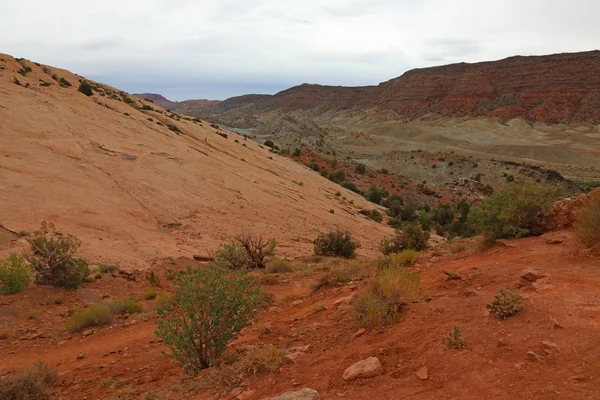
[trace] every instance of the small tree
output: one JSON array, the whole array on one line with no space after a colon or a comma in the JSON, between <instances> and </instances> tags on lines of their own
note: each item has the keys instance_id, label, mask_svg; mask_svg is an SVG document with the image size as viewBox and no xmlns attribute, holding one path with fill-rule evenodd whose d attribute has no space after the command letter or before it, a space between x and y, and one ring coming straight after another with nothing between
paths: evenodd
<instances>
[{"instance_id":1,"label":"small tree","mask_svg":"<svg viewBox=\"0 0 600 400\"><path fill-rule=\"evenodd\" d=\"M356 258L355 251L360 245L360 244L352 239L349 232L338 230L326 233L321 233L314 242L314 251L315 255L329 256L333 256L347 258Z\"/></svg>"},{"instance_id":2,"label":"small tree","mask_svg":"<svg viewBox=\"0 0 600 400\"><path fill-rule=\"evenodd\" d=\"M234 241L221 246L217 252L217 259L225 264L232 269L240 269L244 268L253 269L264 269L268 260L274 253L276 247L276 243L275 239L266 240L262 236L254 237L247 233L235 237Z\"/></svg>"},{"instance_id":3,"label":"small tree","mask_svg":"<svg viewBox=\"0 0 600 400\"><path fill-rule=\"evenodd\" d=\"M86 95L87 96L93 96L94 93L93 92L92 87L86 80L82 81L78 89L78 91Z\"/></svg>"},{"instance_id":4,"label":"small tree","mask_svg":"<svg viewBox=\"0 0 600 400\"><path fill-rule=\"evenodd\" d=\"M210 367L223 352L230 341L236 339L242 329L250 324L260 307L259 289L250 276L244 273L231 272L214 265L195 270L189 270L180 281L180 286L175 292L171 301L157 310L159 316L157 334L171 351L171 356L191 373L196 374L203 369Z\"/></svg>"},{"instance_id":5,"label":"small tree","mask_svg":"<svg viewBox=\"0 0 600 400\"><path fill-rule=\"evenodd\" d=\"M40 230L35 232L32 237L28 239L33 251L27 255L27 259L32 265L37 275L36 277L39 284L47 284L60 287L75 288L89 275L90 271L86 262L82 259L74 257L81 244L80 240L74 236L70 235L64 235L56 231L54 224L43 221Z\"/></svg>"}]
</instances>

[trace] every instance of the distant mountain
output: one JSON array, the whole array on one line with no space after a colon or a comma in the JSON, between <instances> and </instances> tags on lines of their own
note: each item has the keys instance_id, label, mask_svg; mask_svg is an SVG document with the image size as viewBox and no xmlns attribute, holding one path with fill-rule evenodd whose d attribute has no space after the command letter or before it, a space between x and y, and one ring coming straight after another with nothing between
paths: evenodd
<instances>
[{"instance_id":1,"label":"distant mountain","mask_svg":"<svg viewBox=\"0 0 600 400\"><path fill-rule=\"evenodd\" d=\"M489 117L504 122L517 117L528 122L540 122L550 124L600 124L600 50L579 53L567 53L542 56L517 56L497 61L474 63L461 63L429 68L411 70L399 77L375 86L357 87L337 87L305 84L288 89L274 95L249 95L231 98L219 103L188 105L186 112L197 115L208 113L226 118L227 114L234 114L239 119L239 113L255 116L266 111L296 112L301 111L304 116L362 121L367 118L370 124L393 121L406 122L428 116L459 118Z\"/></svg>"},{"instance_id":2,"label":"distant mountain","mask_svg":"<svg viewBox=\"0 0 600 400\"><path fill-rule=\"evenodd\" d=\"M134 94L137 96L152 102L166 109L169 109L175 111L190 113L191 112L199 112L217 105L222 101L216 100L209 100L205 99L195 100L188 100L180 102L174 102L169 100L160 94L148 93Z\"/></svg>"}]
</instances>

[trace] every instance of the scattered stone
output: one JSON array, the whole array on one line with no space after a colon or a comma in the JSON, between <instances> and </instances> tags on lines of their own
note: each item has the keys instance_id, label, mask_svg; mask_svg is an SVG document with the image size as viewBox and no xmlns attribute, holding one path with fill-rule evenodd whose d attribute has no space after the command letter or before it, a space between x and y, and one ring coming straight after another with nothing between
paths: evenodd
<instances>
[{"instance_id":1,"label":"scattered stone","mask_svg":"<svg viewBox=\"0 0 600 400\"><path fill-rule=\"evenodd\" d=\"M475 289L471 287L468 287L464 289L464 295L467 297L471 297L476 296L478 295L478 291Z\"/></svg>"},{"instance_id":2,"label":"scattered stone","mask_svg":"<svg viewBox=\"0 0 600 400\"><path fill-rule=\"evenodd\" d=\"M291 303L293 305L291 306L296 306L302 304L303 302L303 300L296 300Z\"/></svg>"},{"instance_id":3,"label":"scattered stone","mask_svg":"<svg viewBox=\"0 0 600 400\"><path fill-rule=\"evenodd\" d=\"M506 342L504 338L500 338L498 342L498 346L506 346Z\"/></svg>"},{"instance_id":4,"label":"scattered stone","mask_svg":"<svg viewBox=\"0 0 600 400\"><path fill-rule=\"evenodd\" d=\"M94 330L92 329L88 330L84 330L82 334L84 338L93 334L94 334Z\"/></svg>"},{"instance_id":5,"label":"scattered stone","mask_svg":"<svg viewBox=\"0 0 600 400\"><path fill-rule=\"evenodd\" d=\"M80 288L76 290L76 294L79 300L80 300L87 305L95 304L101 302L102 298L90 289L86 288Z\"/></svg>"},{"instance_id":6,"label":"scattered stone","mask_svg":"<svg viewBox=\"0 0 600 400\"><path fill-rule=\"evenodd\" d=\"M343 375L343 379L347 381L355 380L361 378L368 378L376 376L383 374L383 369L379 360L377 357L371 357L364 360L358 362L354 364L345 370Z\"/></svg>"},{"instance_id":7,"label":"scattered stone","mask_svg":"<svg viewBox=\"0 0 600 400\"><path fill-rule=\"evenodd\" d=\"M304 388L300 390L292 392L287 392L279 396L270 398L265 398L262 400L320 400L320 396L316 390L308 388Z\"/></svg>"},{"instance_id":8,"label":"scattered stone","mask_svg":"<svg viewBox=\"0 0 600 400\"><path fill-rule=\"evenodd\" d=\"M557 329L564 329L566 328L555 319L551 317L550 316L550 320L553 322L553 326L552 328L556 330Z\"/></svg>"},{"instance_id":9,"label":"scattered stone","mask_svg":"<svg viewBox=\"0 0 600 400\"><path fill-rule=\"evenodd\" d=\"M288 349L287 351L291 353L292 352L306 352L310 349L310 345L306 345L304 346L295 346Z\"/></svg>"},{"instance_id":10,"label":"scattered stone","mask_svg":"<svg viewBox=\"0 0 600 400\"><path fill-rule=\"evenodd\" d=\"M354 298L354 294L349 295L351 296L343 297L339 298L335 300L333 304L336 305L346 305L350 304L353 298Z\"/></svg>"},{"instance_id":11,"label":"scattered stone","mask_svg":"<svg viewBox=\"0 0 600 400\"><path fill-rule=\"evenodd\" d=\"M252 397L253 395L256 391L254 390L248 390L240 394L235 398L238 400L246 400Z\"/></svg>"},{"instance_id":12,"label":"scattered stone","mask_svg":"<svg viewBox=\"0 0 600 400\"><path fill-rule=\"evenodd\" d=\"M549 238L547 239L546 240L546 244L553 245L558 245L563 243L563 241L562 239L554 238Z\"/></svg>"},{"instance_id":13,"label":"scattered stone","mask_svg":"<svg viewBox=\"0 0 600 400\"><path fill-rule=\"evenodd\" d=\"M512 243L504 239L497 239L496 242L497 246L500 247L516 248L518 246L514 243Z\"/></svg>"},{"instance_id":14,"label":"scattered stone","mask_svg":"<svg viewBox=\"0 0 600 400\"><path fill-rule=\"evenodd\" d=\"M236 351L239 353L244 353L256 349L256 346L252 345L241 345L236 347Z\"/></svg>"},{"instance_id":15,"label":"scattered stone","mask_svg":"<svg viewBox=\"0 0 600 400\"><path fill-rule=\"evenodd\" d=\"M85 356L84 354L80 352L79 354L78 352L77 359L78 359L80 360L84 358Z\"/></svg>"},{"instance_id":16,"label":"scattered stone","mask_svg":"<svg viewBox=\"0 0 600 400\"><path fill-rule=\"evenodd\" d=\"M526 356L527 360L532 362L543 361L543 357L542 357L533 351L528 351Z\"/></svg>"},{"instance_id":17,"label":"scattered stone","mask_svg":"<svg viewBox=\"0 0 600 400\"><path fill-rule=\"evenodd\" d=\"M135 281L136 280L135 273L131 271L121 270L119 270L119 274L121 275L128 280L133 281Z\"/></svg>"},{"instance_id":18,"label":"scattered stone","mask_svg":"<svg viewBox=\"0 0 600 400\"><path fill-rule=\"evenodd\" d=\"M202 262L210 262L215 261L215 258L210 256L202 255L193 255L193 259Z\"/></svg>"},{"instance_id":19,"label":"scattered stone","mask_svg":"<svg viewBox=\"0 0 600 400\"><path fill-rule=\"evenodd\" d=\"M537 281L537 280L545 277L545 275L540 274L538 271L530 268L524 270L521 279L531 282L533 282Z\"/></svg>"},{"instance_id":20,"label":"scattered stone","mask_svg":"<svg viewBox=\"0 0 600 400\"><path fill-rule=\"evenodd\" d=\"M555 343L548 341L542 341L542 347L547 350L557 350L559 349L556 343Z\"/></svg>"},{"instance_id":21,"label":"scattered stone","mask_svg":"<svg viewBox=\"0 0 600 400\"><path fill-rule=\"evenodd\" d=\"M417 371L416 375L419 379L423 380L427 380L429 377L428 372L428 368L426 367L422 367Z\"/></svg>"},{"instance_id":22,"label":"scattered stone","mask_svg":"<svg viewBox=\"0 0 600 400\"><path fill-rule=\"evenodd\" d=\"M366 329L365 328L361 328L355 332L353 336L355 338L359 337L365 334L366 333Z\"/></svg>"},{"instance_id":23,"label":"scattered stone","mask_svg":"<svg viewBox=\"0 0 600 400\"><path fill-rule=\"evenodd\" d=\"M306 353L301 351L294 351L296 352L289 353L286 357L295 363L298 358L302 356L306 355Z\"/></svg>"},{"instance_id":24,"label":"scattered stone","mask_svg":"<svg viewBox=\"0 0 600 400\"><path fill-rule=\"evenodd\" d=\"M448 271L446 270L442 272L446 275L447 275L449 280L460 280L463 278L457 273L452 271Z\"/></svg>"},{"instance_id":25,"label":"scattered stone","mask_svg":"<svg viewBox=\"0 0 600 400\"><path fill-rule=\"evenodd\" d=\"M438 257L432 257L430 260L430 262L435 263L439 261L441 259Z\"/></svg>"}]
</instances>

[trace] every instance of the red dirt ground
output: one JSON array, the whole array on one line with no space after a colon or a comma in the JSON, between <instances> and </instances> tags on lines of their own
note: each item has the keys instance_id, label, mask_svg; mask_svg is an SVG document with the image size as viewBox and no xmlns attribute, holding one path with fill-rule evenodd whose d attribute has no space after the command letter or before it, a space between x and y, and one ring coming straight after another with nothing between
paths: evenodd
<instances>
[{"instance_id":1,"label":"red dirt ground","mask_svg":"<svg viewBox=\"0 0 600 400\"><path fill-rule=\"evenodd\" d=\"M280 304L263 312L254 326L247 329L236 344L273 344L281 349L309 345L308 353L274 374L260 374L245 387L247 399L259 399L303 387L315 388L324 399L396 399L400 398L423 399L458 398L463 399L566 399L595 398L600 391L598 379L600 356L600 260L581 248L570 230L514 241L479 254L442 255L438 252L419 258L413 266L421 271L421 290L428 300L406 306L402 320L381 331L369 330L362 337L354 338L355 326L350 305L335 306L334 301L363 289L367 280L310 294L317 276L280 275L278 284L267 287L277 294ZM100 388L102 379L121 379L124 386L132 386L132 398L142 398L150 391L159 399L212 399L211 387L201 387L202 378L190 379L162 352L167 350L154 335L156 317L152 312L119 320L112 326L94 329L93 335L69 334L63 328L66 318L59 315L69 309L84 308L87 288L101 296L132 296L138 299L151 286L140 273L135 282L105 274L103 278L86 285L80 294L44 287L30 288L16 295L0 297L0 323L12 326L11 339L0 342L0 350L4 356L0 374L22 370L41 358L60 372L60 384L54 388L58 399L113 399L120 389ZM547 277L519 290L525 299L521 314L500 322L490 316L485 307L502 286L514 286L526 268L533 268ZM342 380L343 371L354 363L371 356L379 357L385 372L383 376L351 382ZM454 326L461 328L468 345L464 350L446 350L444 338ZM180 268L191 261L181 260L155 267L161 271ZM302 304L281 303L281 299L291 295L304 297ZM420 380L415 374L423 365L429 369L429 380ZM463 280L449 281L443 270L458 272ZM532 362L526 359L527 351L535 351L544 360ZM40 305L53 297L63 297L63 305ZM554 342L558 349L544 350L542 341ZM259 333L258 325L270 326L270 331ZM548 244L548 236L559 240L561 244ZM314 312L316 305L325 305L326 311ZM167 290L170 284L160 272ZM80 360L76 356L81 352L86 356Z\"/></svg>"}]
</instances>

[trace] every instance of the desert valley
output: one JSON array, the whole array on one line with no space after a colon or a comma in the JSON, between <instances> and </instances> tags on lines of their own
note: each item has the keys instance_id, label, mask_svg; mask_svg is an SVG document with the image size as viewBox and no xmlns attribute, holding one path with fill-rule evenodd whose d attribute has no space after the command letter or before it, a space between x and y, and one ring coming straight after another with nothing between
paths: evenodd
<instances>
[{"instance_id":1,"label":"desert valley","mask_svg":"<svg viewBox=\"0 0 600 400\"><path fill-rule=\"evenodd\" d=\"M132 94L52 65L0 53L0 353L0 399L236 399L240 400L395 399L595 399L600 391L600 91L600 50L414 69L376 86L327 86L304 84L273 94L251 94L222 100L171 101L159 93Z\"/></svg>"}]
</instances>

